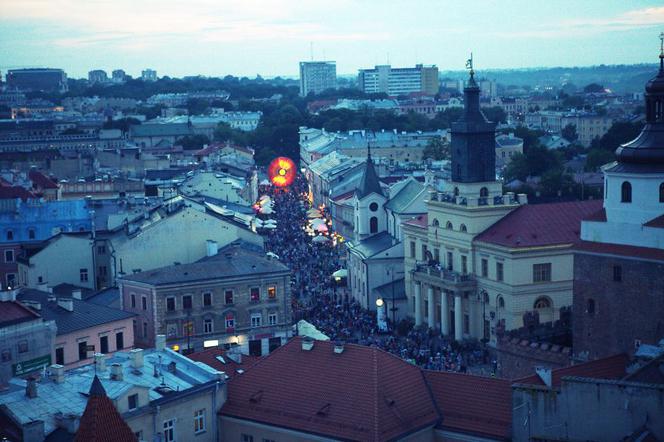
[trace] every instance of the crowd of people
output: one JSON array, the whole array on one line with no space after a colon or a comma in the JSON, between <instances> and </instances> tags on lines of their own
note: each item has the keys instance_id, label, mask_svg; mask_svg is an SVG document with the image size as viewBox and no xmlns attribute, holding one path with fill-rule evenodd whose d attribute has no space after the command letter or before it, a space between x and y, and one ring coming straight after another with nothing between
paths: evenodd
<instances>
[{"instance_id":1,"label":"crowd of people","mask_svg":"<svg viewBox=\"0 0 664 442\"><path fill-rule=\"evenodd\" d=\"M485 361L485 353L477 345L456 343L426 328L414 328L410 322L399 325L391 324L389 333L381 333L378 329L375 312L364 309L356 301L349 297L345 287L339 285L331 275L343 266L344 246L329 240L317 242L305 228L308 222L307 211L311 208L306 196L308 190L306 182L301 176L288 189L274 188L264 189L274 200L274 217L277 221L277 228L266 233L266 242L268 250L276 254L292 271L292 309L294 322L305 319L332 340L340 340L346 342L378 347L426 369L466 372L470 366L476 368L473 372L484 372L480 368Z\"/></svg>"}]
</instances>

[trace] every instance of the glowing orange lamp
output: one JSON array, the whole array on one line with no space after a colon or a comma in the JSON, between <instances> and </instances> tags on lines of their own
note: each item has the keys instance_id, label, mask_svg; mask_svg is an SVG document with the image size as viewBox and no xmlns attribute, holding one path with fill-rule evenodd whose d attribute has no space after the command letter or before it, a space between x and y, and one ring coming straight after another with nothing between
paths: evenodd
<instances>
[{"instance_id":1,"label":"glowing orange lamp","mask_svg":"<svg viewBox=\"0 0 664 442\"><path fill-rule=\"evenodd\" d=\"M294 180L296 172L296 168L294 162L290 159L286 157L278 157L273 160L268 167L268 173L271 183L278 187L286 187L292 184Z\"/></svg>"}]
</instances>

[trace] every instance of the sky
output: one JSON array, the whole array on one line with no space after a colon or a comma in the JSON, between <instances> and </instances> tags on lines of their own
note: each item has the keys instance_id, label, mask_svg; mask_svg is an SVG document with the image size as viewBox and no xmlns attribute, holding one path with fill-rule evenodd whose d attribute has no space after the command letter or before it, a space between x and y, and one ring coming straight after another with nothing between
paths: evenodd
<instances>
[{"instance_id":1,"label":"sky","mask_svg":"<svg viewBox=\"0 0 664 442\"><path fill-rule=\"evenodd\" d=\"M25 67L51 67L64 69L71 78L86 77L89 70L122 68L130 75L138 76L143 68L155 68L160 76L206 75L211 76L298 76L298 61L314 60L336 60L338 75L356 74L358 69L387 63L400 68L418 63L435 64L442 70L462 70L469 53L473 51L476 70L489 69L615 64L656 63L659 50L659 35L664 29L664 5L663 1L629 0L473 0L231 0L0 0L0 71Z\"/></svg>"}]
</instances>

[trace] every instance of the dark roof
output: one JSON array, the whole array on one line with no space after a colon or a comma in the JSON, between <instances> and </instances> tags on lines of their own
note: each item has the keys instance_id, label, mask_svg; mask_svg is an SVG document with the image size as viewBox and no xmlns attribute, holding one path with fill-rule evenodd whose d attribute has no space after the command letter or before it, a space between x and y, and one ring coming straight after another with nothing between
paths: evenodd
<instances>
[{"instance_id":1,"label":"dark roof","mask_svg":"<svg viewBox=\"0 0 664 442\"><path fill-rule=\"evenodd\" d=\"M29 174L29 178L32 182L34 187L45 189L57 189L58 187L57 183L42 173L36 170L30 170Z\"/></svg>"},{"instance_id":2,"label":"dark roof","mask_svg":"<svg viewBox=\"0 0 664 442\"><path fill-rule=\"evenodd\" d=\"M386 231L384 231L363 240L350 242L348 247L365 258L369 258L379 253L392 247L396 244L396 240Z\"/></svg>"},{"instance_id":3,"label":"dark roof","mask_svg":"<svg viewBox=\"0 0 664 442\"><path fill-rule=\"evenodd\" d=\"M147 137L170 136L185 136L193 133L191 128L188 123L145 123L143 124L131 126L130 131L131 137Z\"/></svg>"},{"instance_id":4,"label":"dark roof","mask_svg":"<svg viewBox=\"0 0 664 442\"><path fill-rule=\"evenodd\" d=\"M664 354L661 355L653 359L642 366L632 373L626 376L623 380L628 381L655 384L664 384Z\"/></svg>"},{"instance_id":5,"label":"dark roof","mask_svg":"<svg viewBox=\"0 0 664 442\"><path fill-rule=\"evenodd\" d=\"M439 409L444 418L440 427L453 431L507 440L511 435L512 411L512 397L511 384L509 380L448 372L424 371L425 378L430 386Z\"/></svg>"},{"instance_id":6,"label":"dark roof","mask_svg":"<svg viewBox=\"0 0 664 442\"><path fill-rule=\"evenodd\" d=\"M368 156L364 171L361 178L359 186L356 190L356 194L360 199L372 193L376 193L382 196L384 196L373 162L369 154Z\"/></svg>"},{"instance_id":7,"label":"dark roof","mask_svg":"<svg viewBox=\"0 0 664 442\"><path fill-rule=\"evenodd\" d=\"M603 201L599 200L545 204L523 205L511 212L475 238L476 241L514 248L557 245L562 244L573 244L579 240L581 225L581 220L595 213L602 208Z\"/></svg>"},{"instance_id":8,"label":"dark roof","mask_svg":"<svg viewBox=\"0 0 664 442\"><path fill-rule=\"evenodd\" d=\"M552 370L552 388L559 388L560 386L562 377L568 376L589 378L615 380L623 378L626 374L626 368L629 362L629 357L625 354L619 354L613 356L571 366ZM527 377L515 380L514 383L536 385L544 386L546 384L542 380L539 375L535 374Z\"/></svg>"},{"instance_id":9,"label":"dark roof","mask_svg":"<svg viewBox=\"0 0 664 442\"><path fill-rule=\"evenodd\" d=\"M19 198L24 201L28 199L36 198L36 196L24 188L19 186L10 187L4 186L0 186L0 199L15 199Z\"/></svg>"},{"instance_id":10,"label":"dark roof","mask_svg":"<svg viewBox=\"0 0 664 442\"><path fill-rule=\"evenodd\" d=\"M404 224L405 224L422 228L427 228L428 224L428 214L423 214L405 222Z\"/></svg>"},{"instance_id":11,"label":"dark roof","mask_svg":"<svg viewBox=\"0 0 664 442\"><path fill-rule=\"evenodd\" d=\"M224 372L231 380L241 374L236 370L246 370L250 368L260 360L260 358L254 356L241 354L241 363L236 362L228 355L228 351L220 348L208 348L208 349L187 355L190 359L204 363L216 370Z\"/></svg>"},{"instance_id":12,"label":"dark roof","mask_svg":"<svg viewBox=\"0 0 664 442\"><path fill-rule=\"evenodd\" d=\"M54 320L57 327L57 335L64 335L75 331L89 328L104 324L127 319L136 316L135 314L73 298L73 311L69 311L59 306L57 302L57 298L53 301L48 301L48 297L54 295L49 293L33 289L22 288L18 296L19 301L28 301L39 302L41 305L40 315L46 320Z\"/></svg>"},{"instance_id":13,"label":"dark roof","mask_svg":"<svg viewBox=\"0 0 664 442\"><path fill-rule=\"evenodd\" d=\"M645 260L649 260L664 261L664 250L660 249L618 244L605 243L586 241L580 241L575 244L574 250L580 252L585 252L606 255L614 255L630 257L634 257Z\"/></svg>"},{"instance_id":14,"label":"dark roof","mask_svg":"<svg viewBox=\"0 0 664 442\"><path fill-rule=\"evenodd\" d=\"M0 301L0 327L4 327L23 322L37 319L41 316L24 306L20 302L12 301Z\"/></svg>"},{"instance_id":15,"label":"dark roof","mask_svg":"<svg viewBox=\"0 0 664 442\"><path fill-rule=\"evenodd\" d=\"M84 300L93 304L102 305L115 308L120 308L120 293L118 287L108 287L110 288L103 289L97 292L84 295Z\"/></svg>"},{"instance_id":16,"label":"dark roof","mask_svg":"<svg viewBox=\"0 0 664 442\"><path fill-rule=\"evenodd\" d=\"M583 221L607 222L606 211L606 210L603 208L593 213L583 219Z\"/></svg>"},{"instance_id":17,"label":"dark roof","mask_svg":"<svg viewBox=\"0 0 664 442\"><path fill-rule=\"evenodd\" d=\"M74 442L122 442L129 441L133 442L137 440L136 436L115 407L113 403L108 397L98 377L95 375L92 382L86 407L80 421L79 427L74 438Z\"/></svg>"},{"instance_id":18,"label":"dark roof","mask_svg":"<svg viewBox=\"0 0 664 442\"><path fill-rule=\"evenodd\" d=\"M407 299L406 295L405 286L405 282L404 277L387 283L373 289L384 299L391 300L393 296L395 300L402 300Z\"/></svg>"},{"instance_id":19,"label":"dark roof","mask_svg":"<svg viewBox=\"0 0 664 442\"><path fill-rule=\"evenodd\" d=\"M277 260L266 257L265 252L258 252L249 248L245 245L237 246L231 245L220 249L217 255L205 258L194 263L178 265L172 265L130 275L121 278L126 281L132 281L154 285L163 285L244 276L288 272L289 268Z\"/></svg>"},{"instance_id":20,"label":"dark roof","mask_svg":"<svg viewBox=\"0 0 664 442\"><path fill-rule=\"evenodd\" d=\"M440 415L420 369L378 348L347 344L341 354L334 353L334 342L315 341L312 350L302 350L302 338L296 337L258 362L249 370L228 384L228 398L219 414L336 439L370 441L393 440L438 423Z\"/></svg>"},{"instance_id":21,"label":"dark roof","mask_svg":"<svg viewBox=\"0 0 664 442\"><path fill-rule=\"evenodd\" d=\"M664 214L660 216L655 218L651 220L644 224L644 226L648 227L659 228L664 228Z\"/></svg>"}]
</instances>

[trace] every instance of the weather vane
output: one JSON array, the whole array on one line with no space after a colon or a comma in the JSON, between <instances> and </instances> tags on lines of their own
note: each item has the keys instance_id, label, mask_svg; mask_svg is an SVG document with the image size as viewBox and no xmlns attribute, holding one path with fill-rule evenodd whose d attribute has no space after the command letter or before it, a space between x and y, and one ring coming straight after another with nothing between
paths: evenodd
<instances>
[{"instance_id":1,"label":"weather vane","mask_svg":"<svg viewBox=\"0 0 664 442\"><path fill-rule=\"evenodd\" d=\"M664 32L661 32L659 36L660 42L660 57L664 57Z\"/></svg>"},{"instance_id":2,"label":"weather vane","mask_svg":"<svg viewBox=\"0 0 664 442\"><path fill-rule=\"evenodd\" d=\"M466 69L469 69L471 77L475 76L474 75L473 64L473 55L471 51L470 58L467 60L466 65Z\"/></svg>"}]
</instances>

